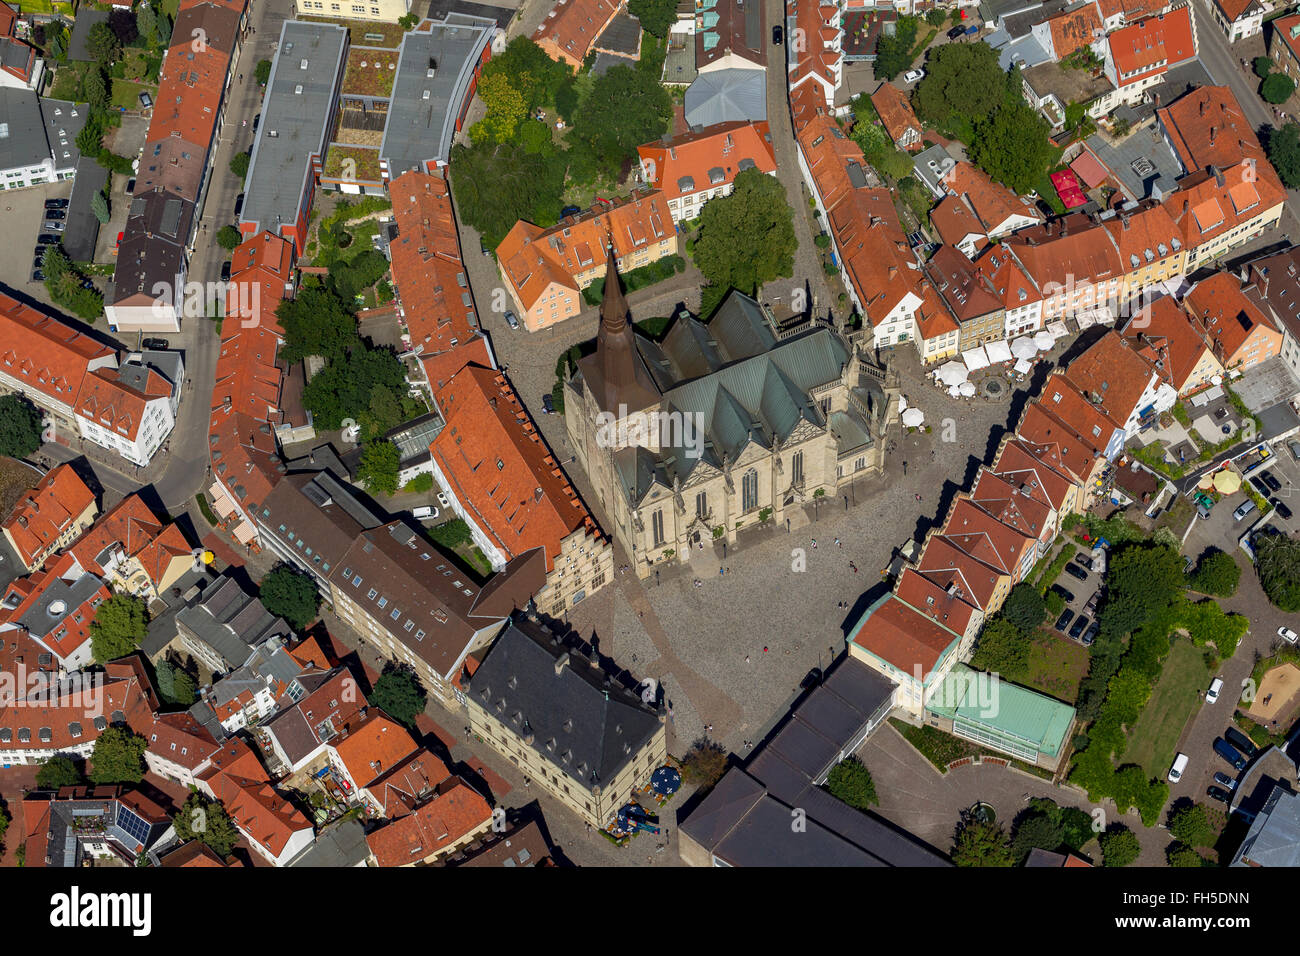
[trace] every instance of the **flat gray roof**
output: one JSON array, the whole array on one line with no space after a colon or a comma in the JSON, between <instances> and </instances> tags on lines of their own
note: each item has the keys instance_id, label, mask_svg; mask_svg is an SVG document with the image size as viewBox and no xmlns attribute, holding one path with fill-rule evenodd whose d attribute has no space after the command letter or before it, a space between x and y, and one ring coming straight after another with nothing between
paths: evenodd
<instances>
[{"instance_id":1,"label":"flat gray roof","mask_svg":"<svg viewBox=\"0 0 1300 956\"><path fill-rule=\"evenodd\" d=\"M498 27L495 20L450 12L444 20L429 22L404 35L386 124L380 148L380 159L387 162L390 180L413 168L426 169L425 163L445 162L449 154L459 114L475 69Z\"/></svg>"},{"instance_id":2,"label":"flat gray roof","mask_svg":"<svg viewBox=\"0 0 1300 956\"><path fill-rule=\"evenodd\" d=\"M82 156L75 141L84 126L88 115L88 106L84 104L79 105L69 101L44 98L40 103L48 144L54 158L56 169L74 168Z\"/></svg>"},{"instance_id":3,"label":"flat gray roof","mask_svg":"<svg viewBox=\"0 0 1300 956\"><path fill-rule=\"evenodd\" d=\"M348 45L348 30L335 24L287 20L283 25L263 104L262 115L246 179L245 201L240 221L276 231L281 224L295 224L310 172L310 156L323 154L337 102L338 88Z\"/></svg>"},{"instance_id":4,"label":"flat gray roof","mask_svg":"<svg viewBox=\"0 0 1300 956\"><path fill-rule=\"evenodd\" d=\"M25 89L0 88L0 169L6 170L32 166L44 162L50 158L51 154L37 95Z\"/></svg>"},{"instance_id":5,"label":"flat gray roof","mask_svg":"<svg viewBox=\"0 0 1300 956\"><path fill-rule=\"evenodd\" d=\"M1161 177L1175 181L1183 175L1181 165L1163 137L1153 139L1146 131L1136 131L1113 147L1099 133L1087 138L1087 145L1107 168L1125 185L1136 198L1142 199L1150 195L1152 185Z\"/></svg>"}]
</instances>

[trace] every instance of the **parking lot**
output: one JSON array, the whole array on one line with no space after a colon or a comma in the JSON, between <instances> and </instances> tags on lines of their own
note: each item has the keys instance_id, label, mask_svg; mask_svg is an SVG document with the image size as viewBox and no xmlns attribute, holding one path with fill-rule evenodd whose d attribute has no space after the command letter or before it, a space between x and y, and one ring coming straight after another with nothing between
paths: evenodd
<instances>
[{"instance_id":1,"label":"parking lot","mask_svg":"<svg viewBox=\"0 0 1300 956\"><path fill-rule=\"evenodd\" d=\"M73 184L71 180L4 192L0 200L0 212L10 231L9 241L0 246L0 282L43 303L51 304L43 283L32 279L34 252L38 237L44 230L42 226L45 200L57 198L66 199L70 197Z\"/></svg>"},{"instance_id":2,"label":"parking lot","mask_svg":"<svg viewBox=\"0 0 1300 956\"><path fill-rule=\"evenodd\" d=\"M1102 582L1101 565L1094 563L1098 570L1090 570L1080 561L1080 557L1091 558L1091 553L1081 547L1051 587L1067 599L1066 611L1050 624L1058 635L1079 643L1092 643L1095 639L1096 611L1101 598Z\"/></svg>"},{"instance_id":3,"label":"parking lot","mask_svg":"<svg viewBox=\"0 0 1300 956\"><path fill-rule=\"evenodd\" d=\"M1277 443L1272 446L1275 454L1267 465L1250 474L1252 478L1260 472L1265 472L1281 487L1277 489L1269 488L1267 496L1271 502L1280 504L1284 507L1272 516L1269 523L1289 533L1300 531L1300 465L1289 449L1289 441L1300 442L1298 438ZM1288 518L1284 512L1291 512Z\"/></svg>"}]
</instances>

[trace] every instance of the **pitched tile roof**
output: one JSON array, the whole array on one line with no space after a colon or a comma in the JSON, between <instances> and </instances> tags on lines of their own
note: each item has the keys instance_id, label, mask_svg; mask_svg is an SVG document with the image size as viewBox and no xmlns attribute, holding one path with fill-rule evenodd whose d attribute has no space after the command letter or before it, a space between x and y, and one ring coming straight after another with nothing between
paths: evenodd
<instances>
[{"instance_id":1,"label":"pitched tile roof","mask_svg":"<svg viewBox=\"0 0 1300 956\"><path fill-rule=\"evenodd\" d=\"M1110 34L1107 40L1118 76L1117 86L1123 87L1161 73L1196 56L1196 48L1189 3L1170 11L1119 29Z\"/></svg>"},{"instance_id":2,"label":"pitched tile roof","mask_svg":"<svg viewBox=\"0 0 1300 956\"><path fill-rule=\"evenodd\" d=\"M376 778L363 785L380 806L382 816L391 818L403 815L412 810L451 775L445 763L426 748L420 746L395 764L389 766Z\"/></svg>"},{"instance_id":3,"label":"pitched tile roof","mask_svg":"<svg viewBox=\"0 0 1300 956\"><path fill-rule=\"evenodd\" d=\"M96 498L70 465L64 464L55 467L45 474L36 486L18 500L4 521L3 528L28 567L34 566L38 556L49 550L72 523L88 508L95 504Z\"/></svg>"},{"instance_id":4,"label":"pitched tile roof","mask_svg":"<svg viewBox=\"0 0 1300 956\"><path fill-rule=\"evenodd\" d=\"M1005 575L997 569L976 558L940 533L927 539L921 559L918 563L918 570L930 574L953 575L950 579L958 581L961 589L982 609L988 609L999 581Z\"/></svg>"},{"instance_id":5,"label":"pitched tile roof","mask_svg":"<svg viewBox=\"0 0 1300 956\"><path fill-rule=\"evenodd\" d=\"M1052 507L1041 495L1037 496L1022 488L1022 483L1017 481L1014 476L997 474L986 466L982 466L970 491L971 500L1004 524L1039 539L1050 526Z\"/></svg>"},{"instance_id":6,"label":"pitched tile roof","mask_svg":"<svg viewBox=\"0 0 1300 956\"><path fill-rule=\"evenodd\" d=\"M960 639L960 634L911 607L890 593L867 611L849 635L852 641L907 675L928 675L948 649Z\"/></svg>"},{"instance_id":7,"label":"pitched tile roof","mask_svg":"<svg viewBox=\"0 0 1300 956\"><path fill-rule=\"evenodd\" d=\"M1047 20L1056 61L1064 58L1080 49L1090 46L1102 31L1102 22L1096 5L1089 3L1070 10L1061 12Z\"/></svg>"},{"instance_id":8,"label":"pitched tile roof","mask_svg":"<svg viewBox=\"0 0 1300 956\"><path fill-rule=\"evenodd\" d=\"M999 245L995 245L976 260L981 274L1006 309L1014 309L1042 300L1041 293L1021 267L1015 258Z\"/></svg>"},{"instance_id":9,"label":"pitched tile roof","mask_svg":"<svg viewBox=\"0 0 1300 956\"><path fill-rule=\"evenodd\" d=\"M1038 288L1048 295L1053 285L1059 290L1087 287L1087 283L1105 283L1127 273L1118 251L1107 230L1081 215L1065 217L1052 223L1029 227L1005 238L1004 243L1013 253Z\"/></svg>"},{"instance_id":10,"label":"pitched tile roof","mask_svg":"<svg viewBox=\"0 0 1300 956\"><path fill-rule=\"evenodd\" d=\"M1003 306L991 287L986 285L973 263L961 252L948 244L938 249L927 264L926 269L938 293L956 318L963 322L979 318L1001 310Z\"/></svg>"},{"instance_id":11,"label":"pitched tile roof","mask_svg":"<svg viewBox=\"0 0 1300 956\"><path fill-rule=\"evenodd\" d=\"M1183 300L1198 330L1211 346L1216 356L1226 365L1232 365L1241 348L1259 327L1276 332L1272 321L1254 298L1248 294L1247 288L1233 272L1221 271L1195 284Z\"/></svg>"},{"instance_id":12,"label":"pitched tile roof","mask_svg":"<svg viewBox=\"0 0 1300 956\"><path fill-rule=\"evenodd\" d=\"M460 371L434 397L446 424L433 441L430 451L453 486L458 501L473 512L476 524L511 558L539 546L545 551L548 573L559 554L562 540L580 527L599 537L600 531L505 377L495 370L471 364Z\"/></svg>"},{"instance_id":13,"label":"pitched tile roof","mask_svg":"<svg viewBox=\"0 0 1300 956\"><path fill-rule=\"evenodd\" d=\"M1226 86L1200 86L1168 105L1157 110L1157 116L1179 159L1190 174L1213 166L1223 169L1236 165L1244 158L1252 158L1268 166L1265 154L1252 125L1245 115L1231 88Z\"/></svg>"},{"instance_id":14,"label":"pitched tile roof","mask_svg":"<svg viewBox=\"0 0 1300 956\"><path fill-rule=\"evenodd\" d=\"M283 334L275 314L277 305L291 294L294 280L294 243L267 231L246 238L231 254L231 279L226 301L226 320L223 327L233 335L250 328L264 329L278 336Z\"/></svg>"},{"instance_id":15,"label":"pitched tile roof","mask_svg":"<svg viewBox=\"0 0 1300 956\"><path fill-rule=\"evenodd\" d=\"M1016 216L1026 217L1042 222L1043 216L1032 204L1024 202L1005 186L992 180L989 176L969 162L957 162L943 182L951 192L966 201L984 227L986 233L994 233L1010 219Z\"/></svg>"},{"instance_id":16,"label":"pitched tile roof","mask_svg":"<svg viewBox=\"0 0 1300 956\"><path fill-rule=\"evenodd\" d=\"M50 689L38 688L25 699L0 699L0 754L9 751L26 751L38 748L55 752L94 743L102 731L112 724L123 723L138 731L152 722L152 716L159 708L159 702L138 658L132 657L106 664L98 714L88 714L83 688L76 684L66 684Z\"/></svg>"},{"instance_id":17,"label":"pitched tile roof","mask_svg":"<svg viewBox=\"0 0 1300 956\"><path fill-rule=\"evenodd\" d=\"M960 575L950 571L922 571L909 567L904 569L894 592L901 601L938 623L959 634L964 634L972 619L980 610L975 598L963 589Z\"/></svg>"},{"instance_id":18,"label":"pitched tile roof","mask_svg":"<svg viewBox=\"0 0 1300 956\"><path fill-rule=\"evenodd\" d=\"M168 399L172 393L172 385L156 372L151 369L145 381L145 390L139 390L119 378L112 369L98 368L86 375L77 396L75 410L78 415L92 421L101 427L133 442L137 440L149 404L154 401Z\"/></svg>"},{"instance_id":19,"label":"pitched tile roof","mask_svg":"<svg viewBox=\"0 0 1300 956\"><path fill-rule=\"evenodd\" d=\"M1118 250L1122 267L1127 271L1133 271L1176 254L1182 247L1181 232L1164 204L1152 203L1132 212L1122 212L1100 224L1108 233Z\"/></svg>"},{"instance_id":20,"label":"pitched tile roof","mask_svg":"<svg viewBox=\"0 0 1300 956\"><path fill-rule=\"evenodd\" d=\"M946 197L930 210L930 220L944 243L951 246L956 246L969 236L974 235L979 237L974 244L976 250L981 249L988 245L986 230L984 226L960 197L951 195Z\"/></svg>"},{"instance_id":21,"label":"pitched tile roof","mask_svg":"<svg viewBox=\"0 0 1300 956\"><path fill-rule=\"evenodd\" d=\"M11 582L0 604L0 633L16 628L35 639L61 662L66 662L90 640L90 625L95 616L95 609L111 596L109 590L99 578L81 568L73 555L65 553L53 559L48 568Z\"/></svg>"},{"instance_id":22,"label":"pitched tile roof","mask_svg":"<svg viewBox=\"0 0 1300 956\"><path fill-rule=\"evenodd\" d=\"M913 109L906 93L889 82L883 82L870 98L887 132L896 144L910 131L919 136L922 127Z\"/></svg>"},{"instance_id":23,"label":"pitched tile roof","mask_svg":"<svg viewBox=\"0 0 1300 956\"><path fill-rule=\"evenodd\" d=\"M72 327L4 295L0 295L0 369L31 391L63 405L72 406L90 367L117 365L114 350Z\"/></svg>"},{"instance_id":24,"label":"pitched tile roof","mask_svg":"<svg viewBox=\"0 0 1300 956\"><path fill-rule=\"evenodd\" d=\"M767 122L732 121L707 127L637 148L641 161L651 172L646 182L670 200L700 191L716 189L733 182L739 171L753 167L767 175L776 171L775 152Z\"/></svg>"},{"instance_id":25,"label":"pitched tile roof","mask_svg":"<svg viewBox=\"0 0 1300 956\"><path fill-rule=\"evenodd\" d=\"M1095 463L1095 455L1089 444L1068 425L1052 414L1042 402L1031 402L1026 408L1016 432L1017 436L1027 442L1039 445L1049 446L1050 453L1070 475L1081 481L1088 478Z\"/></svg>"},{"instance_id":26,"label":"pitched tile roof","mask_svg":"<svg viewBox=\"0 0 1300 956\"><path fill-rule=\"evenodd\" d=\"M440 784L435 795L414 810L368 833L365 840L380 867L402 866L419 862L484 826L492 818L492 810L485 799L460 777L452 777Z\"/></svg>"},{"instance_id":27,"label":"pitched tile roof","mask_svg":"<svg viewBox=\"0 0 1300 956\"><path fill-rule=\"evenodd\" d=\"M1163 380L1180 392L1188 385L1190 376L1205 354L1211 351L1208 344L1198 333L1189 317L1171 296L1164 296L1151 303L1144 312L1137 315L1125 326L1123 333L1131 347L1151 363Z\"/></svg>"},{"instance_id":28,"label":"pitched tile roof","mask_svg":"<svg viewBox=\"0 0 1300 956\"><path fill-rule=\"evenodd\" d=\"M331 740L330 744L357 786L364 787L399 765L416 750L416 741L406 729L377 708L372 708L364 717L348 726L341 735Z\"/></svg>"},{"instance_id":29,"label":"pitched tile roof","mask_svg":"<svg viewBox=\"0 0 1300 956\"><path fill-rule=\"evenodd\" d=\"M1018 437L1002 445L993 467L997 474L1015 482L1024 493L1042 499L1060 513L1075 482L1072 476L1052 447L1023 440Z\"/></svg>"},{"instance_id":30,"label":"pitched tile roof","mask_svg":"<svg viewBox=\"0 0 1300 956\"><path fill-rule=\"evenodd\" d=\"M1143 393L1151 382L1154 371L1152 365L1127 346L1117 332L1110 330L1069 364L1065 377L1115 422L1126 423L1137 407Z\"/></svg>"},{"instance_id":31,"label":"pitched tile roof","mask_svg":"<svg viewBox=\"0 0 1300 956\"><path fill-rule=\"evenodd\" d=\"M549 13L532 35L533 40L541 46L554 59L561 59L557 54L561 52L573 61L582 62L596 39L621 8L616 0L560 0Z\"/></svg>"},{"instance_id":32,"label":"pitched tile roof","mask_svg":"<svg viewBox=\"0 0 1300 956\"><path fill-rule=\"evenodd\" d=\"M944 537L963 551L1006 574L1014 575L1024 554L1035 546L1036 533L1004 523L967 497L959 496L954 502L943 528Z\"/></svg>"}]
</instances>

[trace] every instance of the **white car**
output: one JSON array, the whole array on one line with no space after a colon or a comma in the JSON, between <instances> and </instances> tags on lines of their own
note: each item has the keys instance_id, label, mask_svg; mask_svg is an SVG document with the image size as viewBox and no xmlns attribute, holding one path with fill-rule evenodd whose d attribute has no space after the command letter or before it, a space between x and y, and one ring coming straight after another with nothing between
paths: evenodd
<instances>
[{"instance_id":1,"label":"white car","mask_svg":"<svg viewBox=\"0 0 1300 956\"><path fill-rule=\"evenodd\" d=\"M922 79L925 74L924 70L908 70L903 76L903 82L908 84L916 82Z\"/></svg>"},{"instance_id":2,"label":"white car","mask_svg":"<svg viewBox=\"0 0 1300 956\"><path fill-rule=\"evenodd\" d=\"M1288 642L1294 644L1297 642L1298 637L1297 632L1285 626L1280 626L1277 631L1278 635Z\"/></svg>"},{"instance_id":3,"label":"white car","mask_svg":"<svg viewBox=\"0 0 1300 956\"><path fill-rule=\"evenodd\" d=\"M1216 677L1207 690L1205 698L1207 704L1213 704L1217 702L1223 685L1223 679Z\"/></svg>"}]
</instances>

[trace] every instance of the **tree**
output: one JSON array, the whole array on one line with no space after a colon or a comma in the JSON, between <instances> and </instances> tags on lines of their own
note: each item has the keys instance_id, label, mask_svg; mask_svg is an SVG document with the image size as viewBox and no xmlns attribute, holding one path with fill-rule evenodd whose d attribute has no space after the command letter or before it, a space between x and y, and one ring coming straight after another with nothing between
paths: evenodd
<instances>
[{"instance_id":1,"label":"tree","mask_svg":"<svg viewBox=\"0 0 1300 956\"><path fill-rule=\"evenodd\" d=\"M494 76L503 77L526 98L526 112L530 113L538 108L555 103L558 91L573 75L572 68L567 64L553 59L527 36L516 36L501 54L493 56L482 69L482 81Z\"/></svg>"},{"instance_id":2,"label":"tree","mask_svg":"<svg viewBox=\"0 0 1300 956\"><path fill-rule=\"evenodd\" d=\"M216 234L216 241L223 249L230 250L234 250L241 244L242 236L237 227L232 224L228 224L221 227Z\"/></svg>"},{"instance_id":3,"label":"tree","mask_svg":"<svg viewBox=\"0 0 1300 956\"><path fill-rule=\"evenodd\" d=\"M879 79L891 80L910 66L912 61L912 51L919 27L919 18L915 16L902 16L897 19L893 34L882 33L877 41L876 58L873 67L874 76Z\"/></svg>"},{"instance_id":4,"label":"tree","mask_svg":"<svg viewBox=\"0 0 1300 956\"><path fill-rule=\"evenodd\" d=\"M340 359L351 349L362 344L358 333L356 319L338 298L326 289L318 287L304 287L293 299L286 299L277 306L276 313L277 322L284 331L284 342L279 355L290 365L311 356L320 356L330 360Z\"/></svg>"},{"instance_id":5,"label":"tree","mask_svg":"<svg viewBox=\"0 0 1300 956\"><path fill-rule=\"evenodd\" d=\"M398 19L399 25L406 31L412 30L419 22L419 15L414 13L408 13Z\"/></svg>"},{"instance_id":6,"label":"tree","mask_svg":"<svg viewBox=\"0 0 1300 956\"><path fill-rule=\"evenodd\" d=\"M1271 131L1267 137L1267 148L1268 158L1277 171L1284 184L1289 188L1300 188L1300 125L1292 121L1288 121L1279 128Z\"/></svg>"},{"instance_id":7,"label":"tree","mask_svg":"<svg viewBox=\"0 0 1300 956\"><path fill-rule=\"evenodd\" d=\"M155 682L160 697L169 704L189 707L194 703L196 687L194 679L184 670L165 659L159 661L155 668Z\"/></svg>"},{"instance_id":8,"label":"tree","mask_svg":"<svg viewBox=\"0 0 1300 956\"><path fill-rule=\"evenodd\" d=\"M1066 602L1063 595L1058 591L1054 589L1049 589L1044 596L1044 603L1049 618L1054 618L1059 616L1065 608Z\"/></svg>"},{"instance_id":9,"label":"tree","mask_svg":"<svg viewBox=\"0 0 1300 956\"><path fill-rule=\"evenodd\" d=\"M26 397L18 394L10 394L0 397L0 455L16 458L23 458L39 450L42 444L43 426L41 413Z\"/></svg>"},{"instance_id":10,"label":"tree","mask_svg":"<svg viewBox=\"0 0 1300 956\"><path fill-rule=\"evenodd\" d=\"M1016 822L1011 841L1011 850L1017 865L1023 864L1031 851L1036 848L1054 852L1064 843L1064 834L1058 814L1053 814L1039 810L1033 810L1021 815Z\"/></svg>"},{"instance_id":11,"label":"tree","mask_svg":"<svg viewBox=\"0 0 1300 956\"><path fill-rule=\"evenodd\" d=\"M682 771L684 779L702 789L710 788L718 782L726 771L728 762L726 751L717 743L705 737L700 737L692 745L682 760Z\"/></svg>"},{"instance_id":12,"label":"tree","mask_svg":"<svg viewBox=\"0 0 1300 956\"><path fill-rule=\"evenodd\" d=\"M91 769L88 776L92 783L137 783L142 780L146 769L143 757L149 742L142 736L135 734L129 727L113 725L101 732L94 746L91 757Z\"/></svg>"},{"instance_id":13,"label":"tree","mask_svg":"<svg viewBox=\"0 0 1300 956\"><path fill-rule=\"evenodd\" d=\"M736 175L732 194L706 202L700 217L700 233L695 245L694 261L712 286L723 291L734 287L747 294L755 293L760 286L779 277L793 275L794 253L797 245L793 225L793 213L787 202L784 188L778 180L755 169L747 169Z\"/></svg>"},{"instance_id":14,"label":"tree","mask_svg":"<svg viewBox=\"0 0 1300 956\"><path fill-rule=\"evenodd\" d=\"M431 474L427 472L422 472L407 482L402 490L413 493L426 493L431 491L434 486L434 480Z\"/></svg>"},{"instance_id":15,"label":"tree","mask_svg":"<svg viewBox=\"0 0 1300 956\"><path fill-rule=\"evenodd\" d=\"M971 661L973 667L983 670L1011 675L1021 673L1027 667L1031 642L1015 625L1003 617L996 616L985 621L977 642Z\"/></svg>"},{"instance_id":16,"label":"tree","mask_svg":"<svg viewBox=\"0 0 1300 956\"><path fill-rule=\"evenodd\" d=\"M272 69L272 60L263 59L258 62L255 68L255 77L260 86L266 86Z\"/></svg>"},{"instance_id":17,"label":"tree","mask_svg":"<svg viewBox=\"0 0 1300 956\"><path fill-rule=\"evenodd\" d=\"M1257 77L1264 80L1273 72L1274 62L1269 56L1259 56L1254 58L1253 63L1253 69Z\"/></svg>"},{"instance_id":18,"label":"tree","mask_svg":"<svg viewBox=\"0 0 1300 956\"><path fill-rule=\"evenodd\" d=\"M173 825L178 838L183 842L198 839L223 860L229 856L240 838L240 834L222 803L211 800L201 793L192 792L173 819Z\"/></svg>"},{"instance_id":19,"label":"tree","mask_svg":"<svg viewBox=\"0 0 1300 956\"><path fill-rule=\"evenodd\" d=\"M1256 554L1256 570L1262 587L1269 600L1277 607L1289 613L1300 612L1300 541L1280 534L1262 534L1257 536L1253 546Z\"/></svg>"},{"instance_id":20,"label":"tree","mask_svg":"<svg viewBox=\"0 0 1300 956\"><path fill-rule=\"evenodd\" d=\"M363 483L368 490L389 495L396 494L400 464L400 451L393 442L385 440L370 441L363 447L357 474L358 483Z\"/></svg>"},{"instance_id":21,"label":"tree","mask_svg":"<svg viewBox=\"0 0 1300 956\"><path fill-rule=\"evenodd\" d=\"M1043 596L1037 589L1023 581L1011 589L1002 609L1002 616L1021 631L1027 633L1032 632L1044 623L1047 617L1047 609Z\"/></svg>"},{"instance_id":22,"label":"tree","mask_svg":"<svg viewBox=\"0 0 1300 956\"><path fill-rule=\"evenodd\" d=\"M1175 839L1191 847L1212 847L1217 840L1218 834L1211 824L1205 806L1198 804L1189 804L1169 814L1169 831Z\"/></svg>"},{"instance_id":23,"label":"tree","mask_svg":"<svg viewBox=\"0 0 1300 956\"><path fill-rule=\"evenodd\" d=\"M1203 557L1195 569L1189 576L1189 586L1199 593L1229 598L1237 589L1241 573L1240 568L1232 557L1224 552L1215 549Z\"/></svg>"},{"instance_id":24,"label":"tree","mask_svg":"<svg viewBox=\"0 0 1300 956\"><path fill-rule=\"evenodd\" d=\"M139 34L151 44L156 44L158 40L158 17L150 3L145 2L138 5L136 11L136 23Z\"/></svg>"},{"instance_id":25,"label":"tree","mask_svg":"<svg viewBox=\"0 0 1300 956\"><path fill-rule=\"evenodd\" d=\"M477 93L486 106L486 115L474 128L481 129L488 142L501 143L514 139L520 124L529 113L524 97L504 74L494 73L483 77L477 88Z\"/></svg>"},{"instance_id":26,"label":"tree","mask_svg":"<svg viewBox=\"0 0 1300 956\"><path fill-rule=\"evenodd\" d=\"M1141 847L1137 837L1129 828L1116 823L1098 837L1103 857L1103 867L1125 867L1136 861L1140 855Z\"/></svg>"},{"instance_id":27,"label":"tree","mask_svg":"<svg viewBox=\"0 0 1300 956\"><path fill-rule=\"evenodd\" d=\"M625 66L616 66L595 80L579 114L575 118L571 137L586 146L602 168L611 175L616 174L623 163L635 153L637 146L661 138L666 131L672 114L672 99L655 75Z\"/></svg>"},{"instance_id":28,"label":"tree","mask_svg":"<svg viewBox=\"0 0 1300 956\"><path fill-rule=\"evenodd\" d=\"M670 28L676 20L677 0L629 0L628 12L639 20L641 26L645 31L662 40L667 38Z\"/></svg>"},{"instance_id":29,"label":"tree","mask_svg":"<svg viewBox=\"0 0 1300 956\"><path fill-rule=\"evenodd\" d=\"M97 65L91 65L84 73L82 87L82 94L89 105L95 110L105 110L109 105L110 101L109 84L103 69Z\"/></svg>"},{"instance_id":30,"label":"tree","mask_svg":"<svg viewBox=\"0 0 1300 956\"><path fill-rule=\"evenodd\" d=\"M88 32L86 43L87 49L91 56L93 61L106 68L119 58L121 51L121 43L113 32L112 28L105 22L100 22L93 25Z\"/></svg>"},{"instance_id":31,"label":"tree","mask_svg":"<svg viewBox=\"0 0 1300 956\"><path fill-rule=\"evenodd\" d=\"M1134 543L1115 550L1106 575L1107 601L1099 617L1103 634L1110 636L1122 635L1138 630L1182 595L1186 583L1181 558L1176 550L1164 546Z\"/></svg>"},{"instance_id":32,"label":"tree","mask_svg":"<svg viewBox=\"0 0 1300 956\"><path fill-rule=\"evenodd\" d=\"M264 577L259 587L259 598L268 611L282 618L297 630L303 629L315 619L320 603L320 596L312 577L287 564L279 564Z\"/></svg>"},{"instance_id":33,"label":"tree","mask_svg":"<svg viewBox=\"0 0 1300 956\"><path fill-rule=\"evenodd\" d=\"M98 109L92 109L87 116L86 123L76 137L75 142L79 151L84 155L97 156L102 146L104 127L104 119L102 111Z\"/></svg>"},{"instance_id":34,"label":"tree","mask_svg":"<svg viewBox=\"0 0 1300 956\"><path fill-rule=\"evenodd\" d=\"M982 42L969 44L950 44L938 47L930 53L925 76L915 90L914 103L919 119L941 127L956 117L974 124L987 118L1004 102L1007 77L999 65L997 52Z\"/></svg>"},{"instance_id":35,"label":"tree","mask_svg":"<svg viewBox=\"0 0 1300 956\"><path fill-rule=\"evenodd\" d=\"M414 671L404 665L390 664L376 681L369 698L370 702L407 727L415 727L418 716L424 711L427 695Z\"/></svg>"},{"instance_id":36,"label":"tree","mask_svg":"<svg viewBox=\"0 0 1300 956\"><path fill-rule=\"evenodd\" d=\"M1050 140L1050 128L1046 120L1025 102L1001 106L990 118L976 124L975 137L970 149L970 159L994 179L1004 184L1018 194L1032 190L1046 172L1055 152Z\"/></svg>"},{"instance_id":37,"label":"tree","mask_svg":"<svg viewBox=\"0 0 1300 956\"><path fill-rule=\"evenodd\" d=\"M236 176L242 179L246 177L248 172L250 161L250 155L246 152L239 152L234 156L230 162L230 170Z\"/></svg>"},{"instance_id":38,"label":"tree","mask_svg":"<svg viewBox=\"0 0 1300 956\"><path fill-rule=\"evenodd\" d=\"M171 17L164 13L159 12L158 17L158 22L157 33L159 45L165 47L169 44L172 34L173 25Z\"/></svg>"},{"instance_id":39,"label":"tree","mask_svg":"<svg viewBox=\"0 0 1300 956\"><path fill-rule=\"evenodd\" d=\"M68 786L77 786L85 781L79 766L71 758L57 753L43 762L36 773L36 783L39 788L53 790Z\"/></svg>"},{"instance_id":40,"label":"tree","mask_svg":"<svg viewBox=\"0 0 1300 956\"><path fill-rule=\"evenodd\" d=\"M101 604L90 624L92 650L96 661L101 664L123 657L135 651L146 634L148 617L144 600L128 594L116 594Z\"/></svg>"},{"instance_id":41,"label":"tree","mask_svg":"<svg viewBox=\"0 0 1300 956\"><path fill-rule=\"evenodd\" d=\"M567 164L567 152L551 156L529 152L516 144L479 144L468 147L458 145L453 147L450 167L452 189L461 218L481 234L486 245L493 248L498 245L520 219L542 226L554 224L559 218Z\"/></svg>"},{"instance_id":42,"label":"tree","mask_svg":"<svg viewBox=\"0 0 1300 956\"><path fill-rule=\"evenodd\" d=\"M1296 89L1296 82L1284 73L1274 73L1264 79L1259 92L1266 102L1276 105L1286 103Z\"/></svg>"},{"instance_id":43,"label":"tree","mask_svg":"<svg viewBox=\"0 0 1300 956\"><path fill-rule=\"evenodd\" d=\"M986 822L967 816L958 827L954 847L950 854L953 863L960 867L1014 867L1015 860L1001 825L995 822Z\"/></svg>"},{"instance_id":44,"label":"tree","mask_svg":"<svg viewBox=\"0 0 1300 956\"><path fill-rule=\"evenodd\" d=\"M110 210L108 201L102 191L93 194L90 201L90 209L97 220L102 224L106 224L110 218Z\"/></svg>"},{"instance_id":45,"label":"tree","mask_svg":"<svg viewBox=\"0 0 1300 956\"><path fill-rule=\"evenodd\" d=\"M1180 868L1194 868L1211 866L1210 861L1191 847L1176 841L1169 845L1166 851L1167 861L1171 867Z\"/></svg>"},{"instance_id":46,"label":"tree","mask_svg":"<svg viewBox=\"0 0 1300 956\"><path fill-rule=\"evenodd\" d=\"M925 21L932 27L939 28L947 21L947 15L945 11L936 8L929 11L925 14Z\"/></svg>"},{"instance_id":47,"label":"tree","mask_svg":"<svg viewBox=\"0 0 1300 956\"><path fill-rule=\"evenodd\" d=\"M826 786L830 793L845 803L860 810L866 810L879 803L871 774L856 756L850 756L833 767L829 774Z\"/></svg>"},{"instance_id":48,"label":"tree","mask_svg":"<svg viewBox=\"0 0 1300 956\"><path fill-rule=\"evenodd\" d=\"M108 25L120 47L128 46L136 42L139 37L136 14L128 9L115 8L109 12Z\"/></svg>"}]
</instances>

